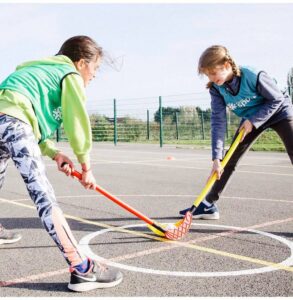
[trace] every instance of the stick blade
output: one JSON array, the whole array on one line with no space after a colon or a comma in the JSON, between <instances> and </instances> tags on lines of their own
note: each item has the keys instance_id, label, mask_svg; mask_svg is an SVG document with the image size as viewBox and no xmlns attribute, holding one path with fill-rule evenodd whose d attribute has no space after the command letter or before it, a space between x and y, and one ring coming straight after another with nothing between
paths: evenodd
<instances>
[{"instance_id":1,"label":"stick blade","mask_svg":"<svg viewBox=\"0 0 293 300\"><path fill-rule=\"evenodd\" d=\"M167 239L174 240L178 240L184 237L188 232L190 228L192 220L192 215L190 211L188 211L185 215L184 219L176 223L176 229L171 229L166 231L165 236ZM177 226L178 223L178 228Z\"/></svg>"}]
</instances>

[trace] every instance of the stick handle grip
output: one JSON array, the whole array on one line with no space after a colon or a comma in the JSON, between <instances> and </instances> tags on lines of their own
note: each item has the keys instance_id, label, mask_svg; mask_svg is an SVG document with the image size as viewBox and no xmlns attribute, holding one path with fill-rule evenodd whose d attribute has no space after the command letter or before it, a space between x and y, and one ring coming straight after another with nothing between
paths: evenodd
<instances>
[{"instance_id":1,"label":"stick handle grip","mask_svg":"<svg viewBox=\"0 0 293 300\"><path fill-rule=\"evenodd\" d=\"M155 222L150 219L146 216L141 213L124 202L116 197L112 195L104 189L103 188L96 185L95 190L103 195L112 201L128 211L147 223L154 226ZM80 181L82 178L82 174L75 170L70 174L73 176L79 179Z\"/></svg>"},{"instance_id":2,"label":"stick handle grip","mask_svg":"<svg viewBox=\"0 0 293 300\"><path fill-rule=\"evenodd\" d=\"M215 172L214 173L210 178L206 184L204 188L196 199L193 204L193 206L198 207L201 202L205 197L217 179L217 176ZM230 147L224 158L221 163L221 166L224 168L228 162L235 151L240 142L241 139L244 133L244 129L242 129Z\"/></svg>"}]
</instances>

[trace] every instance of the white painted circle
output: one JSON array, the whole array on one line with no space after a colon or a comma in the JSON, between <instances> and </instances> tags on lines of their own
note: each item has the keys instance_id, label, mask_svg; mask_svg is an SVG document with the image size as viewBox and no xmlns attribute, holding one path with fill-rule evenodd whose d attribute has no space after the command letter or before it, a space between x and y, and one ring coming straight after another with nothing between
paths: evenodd
<instances>
[{"instance_id":1,"label":"white painted circle","mask_svg":"<svg viewBox=\"0 0 293 300\"><path fill-rule=\"evenodd\" d=\"M252 269L248 269L236 271L218 272L194 272L172 271L159 270L146 268L137 267L119 263L113 262L109 260L97 255L93 253L89 246L89 242L94 238L99 235L109 232L115 231L115 229L104 229L87 235L80 240L79 245L82 249L84 253L93 259L99 261L107 261L107 264L118 268L123 269L130 271L153 274L162 275L172 276L191 277L212 277L235 276L256 274L274 271L279 270L271 266L259 268ZM244 229L240 227L229 226L223 225L207 224L197 223L192 223L193 227L194 226L217 227L249 232L255 233L264 236L274 239L286 245L290 249L291 253L289 257L285 260L279 263L284 266L289 266L293 265L293 242L290 241L282 237L273 234L252 229ZM146 227L146 224L137 224L133 225L126 225L118 228L127 228Z\"/></svg>"}]
</instances>

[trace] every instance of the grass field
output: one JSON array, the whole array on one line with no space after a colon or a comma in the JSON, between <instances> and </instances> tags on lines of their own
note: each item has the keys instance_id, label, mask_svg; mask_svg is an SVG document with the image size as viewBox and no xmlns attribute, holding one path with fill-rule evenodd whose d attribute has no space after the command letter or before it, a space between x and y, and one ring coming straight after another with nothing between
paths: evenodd
<instances>
[{"instance_id":1,"label":"grass field","mask_svg":"<svg viewBox=\"0 0 293 300\"><path fill-rule=\"evenodd\" d=\"M277 134L273 131L266 131L261 135L253 145L250 150L255 151L270 151L285 152L285 148L281 140ZM170 140L164 141L166 145L167 144L188 145L191 145L196 148L201 149L210 149L211 147L211 142L210 138L205 140L179 140L168 141ZM232 136L230 138L226 140L226 145L230 144L232 140Z\"/></svg>"}]
</instances>

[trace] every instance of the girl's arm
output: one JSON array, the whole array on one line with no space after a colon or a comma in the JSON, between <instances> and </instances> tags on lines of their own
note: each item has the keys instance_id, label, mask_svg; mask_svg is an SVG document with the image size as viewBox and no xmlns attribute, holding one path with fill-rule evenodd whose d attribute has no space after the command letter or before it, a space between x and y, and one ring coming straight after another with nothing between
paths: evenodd
<instances>
[{"instance_id":1,"label":"girl's arm","mask_svg":"<svg viewBox=\"0 0 293 300\"><path fill-rule=\"evenodd\" d=\"M209 180L212 175L213 175L215 171L217 175L217 179L221 179L220 178L223 172L223 169L220 162L223 157L224 143L225 139L226 127L226 105L223 98L217 90L212 87L210 90L211 100L211 111L212 109L211 118L211 123L212 145L212 158L213 162L212 169L209 176L207 180Z\"/></svg>"},{"instance_id":2,"label":"girl's arm","mask_svg":"<svg viewBox=\"0 0 293 300\"><path fill-rule=\"evenodd\" d=\"M53 158L59 151L56 146L54 142L48 139L39 144L39 147L41 151L42 155L47 156L53 159Z\"/></svg>"},{"instance_id":3,"label":"girl's arm","mask_svg":"<svg viewBox=\"0 0 293 300\"><path fill-rule=\"evenodd\" d=\"M249 118L250 122L254 125L255 128L258 128L271 118L274 114L279 108L282 104L284 102L285 98L283 94L278 87L274 79L268 76L264 71L259 74L258 86L257 84L257 90L260 95L264 97L265 101L261 108L252 116Z\"/></svg>"},{"instance_id":4,"label":"girl's arm","mask_svg":"<svg viewBox=\"0 0 293 300\"><path fill-rule=\"evenodd\" d=\"M63 126L71 147L78 160L81 165L82 173L82 180L79 182L87 189L95 189L95 179L92 173L89 154L92 146L92 137L90 121L85 107L86 97L84 87L84 83L81 77L76 74L70 74L62 81L62 104Z\"/></svg>"},{"instance_id":5,"label":"girl's arm","mask_svg":"<svg viewBox=\"0 0 293 300\"><path fill-rule=\"evenodd\" d=\"M91 149L92 145L92 138L90 121L85 107L86 97L82 78L76 74L70 74L63 80L62 85L62 111L63 123L64 129L69 141L70 145L80 164L90 167L89 153Z\"/></svg>"},{"instance_id":6,"label":"girl's arm","mask_svg":"<svg viewBox=\"0 0 293 300\"><path fill-rule=\"evenodd\" d=\"M210 90L211 100L211 124L212 146L212 160L219 159L219 160L223 158L223 154L225 137L226 129L226 105L223 98L220 94L213 86Z\"/></svg>"}]
</instances>

